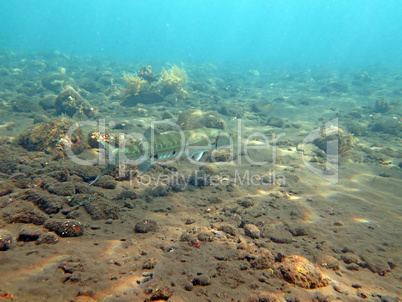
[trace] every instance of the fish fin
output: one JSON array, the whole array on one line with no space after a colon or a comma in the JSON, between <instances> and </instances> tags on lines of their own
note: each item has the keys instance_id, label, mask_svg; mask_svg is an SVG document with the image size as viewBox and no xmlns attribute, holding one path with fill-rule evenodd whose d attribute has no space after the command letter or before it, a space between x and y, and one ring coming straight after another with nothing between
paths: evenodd
<instances>
[{"instance_id":1,"label":"fish fin","mask_svg":"<svg viewBox=\"0 0 402 302\"><path fill-rule=\"evenodd\" d=\"M141 140L139 144L143 143L145 141L150 139L153 133L155 135L159 135L159 134L153 127L149 126L146 130L143 135L143 139Z\"/></svg>"},{"instance_id":2,"label":"fish fin","mask_svg":"<svg viewBox=\"0 0 402 302\"><path fill-rule=\"evenodd\" d=\"M90 186L96 182L102 177L112 170L116 165L116 162L118 162L118 158L117 160L111 156L114 154L114 150L117 149L103 139L98 137L99 143L100 148L104 149L109 160L109 162L107 166L105 168L93 181L89 183L89 187Z\"/></svg>"},{"instance_id":3,"label":"fish fin","mask_svg":"<svg viewBox=\"0 0 402 302\"><path fill-rule=\"evenodd\" d=\"M196 152L192 157L194 160L198 162L200 160L204 153L204 151L199 151L201 152Z\"/></svg>"},{"instance_id":4,"label":"fish fin","mask_svg":"<svg viewBox=\"0 0 402 302\"><path fill-rule=\"evenodd\" d=\"M109 163L105 168L93 181L89 183L89 187L90 186L96 182L103 176L105 175L113 169L116 165L113 163Z\"/></svg>"},{"instance_id":5,"label":"fish fin","mask_svg":"<svg viewBox=\"0 0 402 302\"><path fill-rule=\"evenodd\" d=\"M153 164L152 163L148 161L145 161L138 164L138 171L139 169L140 173L142 173L146 172Z\"/></svg>"}]
</instances>

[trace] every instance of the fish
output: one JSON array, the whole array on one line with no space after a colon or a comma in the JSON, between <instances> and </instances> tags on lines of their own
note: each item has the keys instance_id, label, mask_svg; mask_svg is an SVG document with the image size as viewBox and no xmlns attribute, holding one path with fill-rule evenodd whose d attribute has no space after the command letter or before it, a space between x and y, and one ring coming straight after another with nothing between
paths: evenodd
<instances>
[{"instance_id":1,"label":"fish","mask_svg":"<svg viewBox=\"0 0 402 302\"><path fill-rule=\"evenodd\" d=\"M190 158L198 162L205 152L216 150L228 147L233 147L235 135L221 129L207 128L170 132L160 134L156 133L154 129L150 128L144 133L142 140L137 143L125 146L122 144L117 148L115 148L99 137L101 146L105 149L110 161L104 169L88 186L92 185L118 165L127 162L136 164L140 175L144 173L155 164L158 163L178 158L185 154Z\"/></svg>"}]
</instances>

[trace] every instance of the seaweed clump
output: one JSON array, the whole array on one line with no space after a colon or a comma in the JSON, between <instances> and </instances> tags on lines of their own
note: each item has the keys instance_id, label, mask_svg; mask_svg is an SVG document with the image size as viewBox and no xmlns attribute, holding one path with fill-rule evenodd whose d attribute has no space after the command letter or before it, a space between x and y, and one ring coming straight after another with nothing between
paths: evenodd
<instances>
[{"instance_id":1,"label":"seaweed clump","mask_svg":"<svg viewBox=\"0 0 402 302\"><path fill-rule=\"evenodd\" d=\"M163 69L161 74L154 74L151 66L143 67L135 74L124 73L123 75L124 79L128 86L123 93L124 97L122 105L130 106L134 106L139 103L148 104L157 103L169 98L170 95L174 95L174 99L183 99L187 97L188 93L185 89L188 81L187 75L184 69L181 69L175 65L167 70Z\"/></svg>"},{"instance_id":2,"label":"seaweed clump","mask_svg":"<svg viewBox=\"0 0 402 302\"><path fill-rule=\"evenodd\" d=\"M144 89L145 85L148 84L148 81L141 77L136 75L125 73L123 74L124 78L124 79L128 85L126 92L127 95L131 95L138 96L140 92Z\"/></svg>"},{"instance_id":3,"label":"seaweed clump","mask_svg":"<svg viewBox=\"0 0 402 302\"><path fill-rule=\"evenodd\" d=\"M184 88L188 81L188 77L184 69L181 69L175 65L168 70L163 69L161 75L161 81L162 91L166 94L171 94L175 93L179 95L184 98L187 98L188 93Z\"/></svg>"}]
</instances>

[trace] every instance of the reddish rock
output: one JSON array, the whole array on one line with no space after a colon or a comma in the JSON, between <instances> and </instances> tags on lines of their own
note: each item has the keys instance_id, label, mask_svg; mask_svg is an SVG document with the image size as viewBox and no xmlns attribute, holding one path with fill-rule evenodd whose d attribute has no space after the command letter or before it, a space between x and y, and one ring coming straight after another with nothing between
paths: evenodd
<instances>
[{"instance_id":1,"label":"reddish rock","mask_svg":"<svg viewBox=\"0 0 402 302\"><path fill-rule=\"evenodd\" d=\"M294 284L300 287L308 289L311 289L328 286L328 280L324 279L321 273L317 267L312 263L305 258L297 255L293 255L287 257L281 262L277 268L280 272L285 280L290 283Z\"/></svg>"}]
</instances>

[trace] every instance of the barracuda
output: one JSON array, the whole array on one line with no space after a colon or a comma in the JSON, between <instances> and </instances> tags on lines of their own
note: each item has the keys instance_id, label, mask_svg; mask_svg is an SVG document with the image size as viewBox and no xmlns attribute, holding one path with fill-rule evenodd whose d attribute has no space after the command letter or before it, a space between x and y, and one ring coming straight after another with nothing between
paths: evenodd
<instances>
[{"instance_id":1,"label":"barracuda","mask_svg":"<svg viewBox=\"0 0 402 302\"><path fill-rule=\"evenodd\" d=\"M137 165L140 174L146 172L153 164L181 157L184 154L195 161L199 161L205 152L223 148L233 146L233 135L220 129L196 129L155 135L145 134L143 140L138 143L127 146L123 146L115 149L103 140L100 142L107 152L109 159L109 163L101 173L89 185L93 184L119 164L129 162Z\"/></svg>"}]
</instances>

